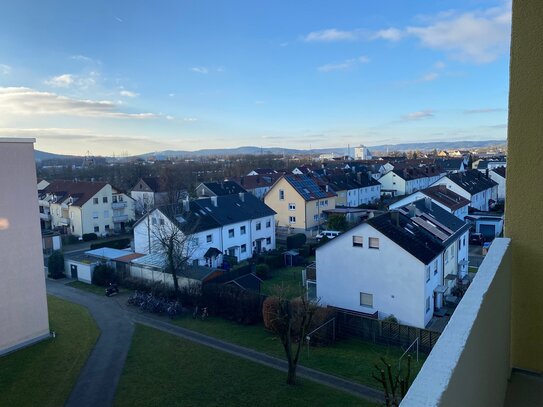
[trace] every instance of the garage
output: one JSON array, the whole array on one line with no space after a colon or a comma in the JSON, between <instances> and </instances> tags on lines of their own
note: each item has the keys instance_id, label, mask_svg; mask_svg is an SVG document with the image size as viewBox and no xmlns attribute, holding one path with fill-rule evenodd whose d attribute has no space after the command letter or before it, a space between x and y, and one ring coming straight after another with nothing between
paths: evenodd
<instances>
[{"instance_id":1,"label":"garage","mask_svg":"<svg viewBox=\"0 0 543 407\"><path fill-rule=\"evenodd\" d=\"M490 240L494 239L496 235L496 225L490 224L480 224L479 227L479 233L481 233L487 241Z\"/></svg>"}]
</instances>

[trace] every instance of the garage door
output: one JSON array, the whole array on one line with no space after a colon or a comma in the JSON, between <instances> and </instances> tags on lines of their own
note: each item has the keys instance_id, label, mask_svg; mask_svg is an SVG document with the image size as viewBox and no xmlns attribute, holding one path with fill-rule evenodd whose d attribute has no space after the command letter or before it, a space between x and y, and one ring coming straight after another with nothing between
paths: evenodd
<instances>
[{"instance_id":1,"label":"garage door","mask_svg":"<svg viewBox=\"0 0 543 407\"><path fill-rule=\"evenodd\" d=\"M495 230L495 225L480 225L480 229L479 227L480 232L484 237L488 239L492 239L495 238L496 235Z\"/></svg>"}]
</instances>

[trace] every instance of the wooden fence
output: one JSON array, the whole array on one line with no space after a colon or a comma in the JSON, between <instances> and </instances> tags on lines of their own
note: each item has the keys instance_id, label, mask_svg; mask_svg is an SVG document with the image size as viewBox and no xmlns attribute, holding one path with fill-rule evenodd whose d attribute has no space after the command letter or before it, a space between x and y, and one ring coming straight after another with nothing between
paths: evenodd
<instances>
[{"instance_id":1,"label":"wooden fence","mask_svg":"<svg viewBox=\"0 0 543 407\"><path fill-rule=\"evenodd\" d=\"M341 338L358 338L383 344L387 344L405 347L409 346L417 338L419 338L419 350L424 353L429 354L440 336L439 332L409 326L392 322L380 320L350 312L342 311L337 311L336 318L336 337Z\"/></svg>"}]
</instances>

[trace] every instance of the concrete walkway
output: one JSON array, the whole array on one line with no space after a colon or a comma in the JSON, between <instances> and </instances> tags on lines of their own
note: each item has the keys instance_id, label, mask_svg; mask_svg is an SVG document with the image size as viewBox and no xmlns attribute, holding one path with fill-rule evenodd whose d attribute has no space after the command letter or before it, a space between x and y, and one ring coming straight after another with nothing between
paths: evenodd
<instances>
[{"instance_id":1,"label":"concrete walkway","mask_svg":"<svg viewBox=\"0 0 543 407\"><path fill-rule=\"evenodd\" d=\"M151 314L141 314L134 308L125 305L126 297L102 297L67 286L59 282L47 281L47 289L49 293L86 306L97 321L102 333L100 338L81 374L77 384L66 406L107 406L112 404L116 388L130 344L134 322L142 324L162 331L254 362L286 372L288 367L286 361L254 350L227 342L169 323L167 319ZM376 389L299 365L297 371L299 377L309 379L368 400L374 402L383 402L383 393ZM109 396L101 398L105 401L90 401L86 399L93 391L105 393L106 386ZM115 343L111 342L112 336L115 336ZM101 345L100 342L105 335L106 338ZM99 383L91 382L96 379Z\"/></svg>"}]
</instances>

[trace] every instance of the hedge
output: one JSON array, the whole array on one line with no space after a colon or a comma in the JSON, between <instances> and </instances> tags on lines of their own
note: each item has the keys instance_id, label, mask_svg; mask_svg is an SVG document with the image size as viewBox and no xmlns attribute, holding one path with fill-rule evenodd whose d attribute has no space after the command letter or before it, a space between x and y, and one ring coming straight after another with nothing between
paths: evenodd
<instances>
[{"instance_id":1,"label":"hedge","mask_svg":"<svg viewBox=\"0 0 543 407\"><path fill-rule=\"evenodd\" d=\"M119 249L123 249L127 248L130 244L130 239L128 238L121 238L123 239L111 240L106 242L96 243L91 244L90 249L92 250L106 247L110 248Z\"/></svg>"},{"instance_id":2,"label":"hedge","mask_svg":"<svg viewBox=\"0 0 543 407\"><path fill-rule=\"evenodd\" d=\"M87 242L88 241L97 240L98 237L96 233L86 233L88 234L83 234L82 237L83 241Z\"/></svg>"},{"instance_id":3,"label":"hedge","mask_svg":"<svg viewBox=\"0 0 543 407\"><path fill-rule=\"evenodd\" d=\"M100 264L94 268L92 275L92 283L99 286L106 286L110 283L115 283L117 280L114 269L106 264Z\"/></svg>"},{"instance_id":4,"label":"hedge","mask_svg":"<svg viewBox=\"0 0 543 407\"><path fill-rule=\"evenodd\" d=\"M299 248L305 244L307 239L306 235L302 233L298 233L296 234L287 236L286 243L287 241L287 249L290 250Z\"/></svg>"},{"instance_id":5,"label":"hedge","mask_svg":"<svg viewBox=\"0 0 543 407\"><path fill-rule=\"evenodd\" d=\"M223 318L235 321L239 323L248 325L257 323L262 321L262 304L264 297L256 293L231 285L207 284L202 289L202 296L200 306L207 307L210 314L223 317Z\"/></svg>"}]
</instances>

